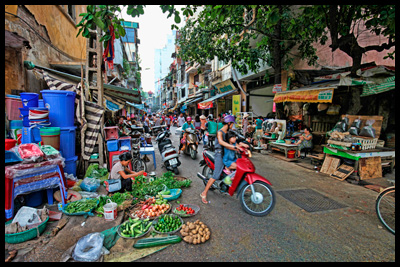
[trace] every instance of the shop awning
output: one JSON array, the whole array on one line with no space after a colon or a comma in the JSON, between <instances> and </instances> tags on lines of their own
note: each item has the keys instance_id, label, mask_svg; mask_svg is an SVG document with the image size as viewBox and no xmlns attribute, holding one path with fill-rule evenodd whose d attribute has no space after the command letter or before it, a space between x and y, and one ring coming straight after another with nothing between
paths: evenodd
<instances>
[{"instance_id":1,"label":"shop awning","mask_svg":"<svg viewBox=\"0 0 400 267\"><path fill-rule=\"evenodd\" d=\"M103 84L104 91L104 95L105 94L114 99L114 98L139 104L141 103L141 98L140 91L121 87L109 84ZM31 64L32 67L48 71L55 74L63 77L70 80L78 83L81 81L81 77L77 76L67 73L59 71L49 68L39 66ZM24 61L24 65L26 65L25 63ZM27 68L30 69L32 68Z\"/></svg>"},{"instance_id":2,"label":"shop awning","mask_svg":"<svg viewBox=\"0 0 400 267\"><path fill-rule=\"evenodd\" d=\"M198 104L198 109L209 109L213 107L213 101L214 101L222 97L227 96L236 92L238 91L236 90L233 90L219 94L216 95L203 101L199 103Z\"/></svg>"},{"instance_id":3,"label":"shop awning","mask_svg":"<svg viewBox=\"0 0 400 267\"><path fill-rule=\"evenodd\" d=\"M339 80L335 81L331 81L326 83L319 83L312 85L293 90L285 91L276 93L274 100L275 103L288 102L297 102L320 103L332 103L334 89L338 88Z\"/></svg>"},{"instance_id":4,"label":"shop awning","mask_svg":"<svg viewBox=\"0 0 400 267\"><path fill-rule=\"evenodd\" d=\"M127 104L133 107L142 111L145 111L146 113L146 110L144 106L144 104L136 104L128 102L126 102Z\"/></svg>"},{"instance_id":5,"label":"shop awning","mask_svg":"<svg viewBox=\"0 0 400 267\"><path fill-rule=\"evenodd\" d=\"M366 84L363 86L363 91L361 95L359 96L362 97L377 94L385 92L391 90L395 89L395 76L394 76L387 78L384 82L380 83Z\"/></svg>"},{"instance_id":6,"label":"shop awning","mask_svg":"<svg viewBox=\"0 0 400 267\"><path fill-rule=\"evenodd\" d=\"M186 105L195 103L195 102L199 101L204 97L200 96L202 97L193 98L189 100L186 102L185 103Z\"/></svg>"}]
</instances>

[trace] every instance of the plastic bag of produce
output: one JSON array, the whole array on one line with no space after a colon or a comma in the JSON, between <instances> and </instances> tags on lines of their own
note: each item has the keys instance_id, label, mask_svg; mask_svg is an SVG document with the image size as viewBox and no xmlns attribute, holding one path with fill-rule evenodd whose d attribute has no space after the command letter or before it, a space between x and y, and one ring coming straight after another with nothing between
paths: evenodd
<instances>
[{"instance_id":1,"label":"plastic bag of produce","mask_svg":"<svg viewBox=\"0 0 400 267\"><path fill-rule=\"evenodd\" d=\"M355 119L351 125L349 131L350 134L353 135L357 135L358 137L359 133L361 124L361 119Z\"/></svg>"},{"instance_id":2,"label":"plastic bag of produce","mask_svg":"<svg viewBox=\"0 0 400 267\"><path fill-rule=\"evenodd\" d=\"M363 127L360 132L359 135L362 136L375 138L376 133L374 128L372 126L375 121L376 120L371 119L366 121L366 126Z\"/></svg>"},{"instance_id":3,"label":"plastic bag of produce","mask_svg":"<svg viewBox=\"0 0 400 267\"><path fill-rule=\"evenodd\" d=\"M72 255L74 259L74 260L79 261L89 262L96 261L100 258L102 251L103 244L104 238L105 236L101 233L95 232L97 233L91 233L85 236L78 240Z\"/></svg>"},{"instance_id":4,"label":"plastic bag of produce","mask_svg":"<svg viewBox=\"0 0 400 267\"><path fill-rule=\"evenodd\" d=\"M80 185L81 189L85 191L92 192L98 191L97 190L100 185L100 180L92 177L86 177L82 182Z\"/></svg>"}]
</instances>

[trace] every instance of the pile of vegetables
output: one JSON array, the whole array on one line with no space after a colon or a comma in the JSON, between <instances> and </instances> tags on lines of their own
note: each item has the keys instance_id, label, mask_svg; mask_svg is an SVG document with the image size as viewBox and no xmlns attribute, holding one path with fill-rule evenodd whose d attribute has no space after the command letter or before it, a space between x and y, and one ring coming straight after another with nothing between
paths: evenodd
<instances>
[{"instance_id":1,"label":"pile of vegetables","mask_svg":"<svg viewBox=\"0 0 400 267\"><path fill-rule=\"evenodd\" d=\"M162 215L154 225L154 229L159 232L164 233L175 231L179 229L181 227L182 223L182 222L179 216L169 215Z\"/></svg>"},{"instance_id":2,"label":"pile of vegetables","mask_svg":"<svg viewBox=\"0 0 400 267\"><path fill-rule=\"evenodd\" d=\"M121 236L128 238L133 238L138 237L146 233L149 229L152 223L147 219L143 220L137 219L133 219L129 218L129 220L124 222L120 227L120 232Z\"/></svg>"},{"instance_id":3,"label":"pile of vegetables","mask_svg":"<svg viewBox=\"0 0 400 267\"><path fill-rule=\"evenodd\" d=\"M76 213L87 212L91 211L91 210L97 206L98 199L96 198L86 198L88 199L83 199L69 203L65 208L65 212L72 214Z\"/></svg>"},{"instance_id":4,"label":"pile of vegetables","mask_svg":"<svg viewBox=\"0 0 400 267\"><path fill-rule=\"evenodd\" d=\"M132 197L130 193L128 192L123 193L115 192L111 197L109 196L99 196L99 203L95 210L96 214L97 212L99 217L104 213L103 205L107 204L107 200L109 199L113 202L114 202L118 205L120 205L126 200L132 199Z\"/></svg>"},{"instance_id":5,"label":"pile of vegetables","mask_svg":"<svg viewBox=\"0 0 400 267\"><path fill-rule=\"evenodd\" d=\"M198 244L206 242L210 237L210 231L208 227L202 222L198 220L197 219L194 223L190 222L186 222L188 223L182 225L182 229L180 231L181 235L184 237L183 240L188 243L193 244Z\"/></svg>"},{"instance_id":6,"label":"pile of vegetables","mask_svg":"<svg viewBox=\"0 0 400 267\"><path fill-rule=\"evenodd\" d=\"M139 202L136 206L138 209L133 212L132 216L140 218L158 217L159 216L164 213L170 208L170 204L168 204L168 201L160 197L160 198L151 197L144 201Z\"/></svg>"},{"instance_id":7,"label":"pile of vegetables","mask_svg":"<svg viewBox=\"0 0 400 267\"><path fill-rule=\"evenodd\" d=\"M174 178L174 174L169 171L165 173L160 177L157 177L154 181L148 182L146 177L142 176L136 177L132 185L132 191L131 193L134 198L137 198L137 202L144 199L146 195L151 196L155 196L166 187L170 189L180 188L184 188L189 187L192 181L188 179L183 181L179 181ZM137 203L132 203L135 204Z\"/></svg>"},{"instance_id":8,"label":"pile of vegetables","mask_svg":"<svg viewBox=\"0 0 400 267\"><path fill-rule=\"evenodd\" d=\"M179 207L178 207L174 209L174 213L175 213L179 215L190 215L195 214L195 210L191 209L193 208L188 207L183 204L180 204Z\"/></svg>"}]
</instances>

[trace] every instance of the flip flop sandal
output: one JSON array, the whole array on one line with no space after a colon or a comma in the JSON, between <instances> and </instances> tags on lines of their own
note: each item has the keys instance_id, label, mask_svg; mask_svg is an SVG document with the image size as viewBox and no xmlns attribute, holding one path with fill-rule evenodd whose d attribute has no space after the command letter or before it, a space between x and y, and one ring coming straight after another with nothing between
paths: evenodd
<instances>
[{"instance_id":1,"label":"flip flop sandal","mask_svg":"<svg viewBox=\"0 0 400 267\"><path fill-rule=\"evenodd\" d=\"M201 194L200 193L201 200L203 204L208 204L209 203L206 198L206 196L204 196Z\"/></svg>"}]
</instances>

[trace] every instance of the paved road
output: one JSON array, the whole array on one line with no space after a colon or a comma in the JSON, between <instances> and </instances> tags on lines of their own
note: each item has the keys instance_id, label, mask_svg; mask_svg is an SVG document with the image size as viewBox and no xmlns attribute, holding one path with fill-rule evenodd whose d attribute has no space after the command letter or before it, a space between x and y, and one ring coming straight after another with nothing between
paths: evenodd
<instances>
[{"instance_id":1,"label":"paved road","mask_svg":"<svg viewBox=\"0 0 400 267\"><path fill-rule=\"evenodd\" d=\"M333 179L325 175L301 167L293 163L286 162L267 155L256 153L252 159L258 173L266 177L271 181L276 192L277 203L274 210L266 217L254 217L247 214L241 209L239 201L234 197L224 196L215 192L210 192L208 198L211 203L207 205L201 203L199 195L204 186L201 180L197 178L196 174L200 169L198 163L201 158L201 153L196 160L192 160L188 155L181 155L182 164L180 168L181 175L192 180L192 185L183 191L180 202L198 204L201 208L200 213L193 218L185 218L184 222L199 219L209 226L211 230L211 237L209 241L200 245L190 245L184 242L172 245L160 251L139 260L140 262L159 261L274 261L395 261L395 236L381 227L374 210L374 203L377 193L364 187ZM316 212L308 212L281 196L278 192L290 189L307 189L313 189L321 194L346 206L345 208ZM156 150L157 166L157 173L165 172L165 168L161 168L161 157ZM173 145L178 146L178 137L174 135L175 126L171 129Z\"/></svg>"}]
</instances>

